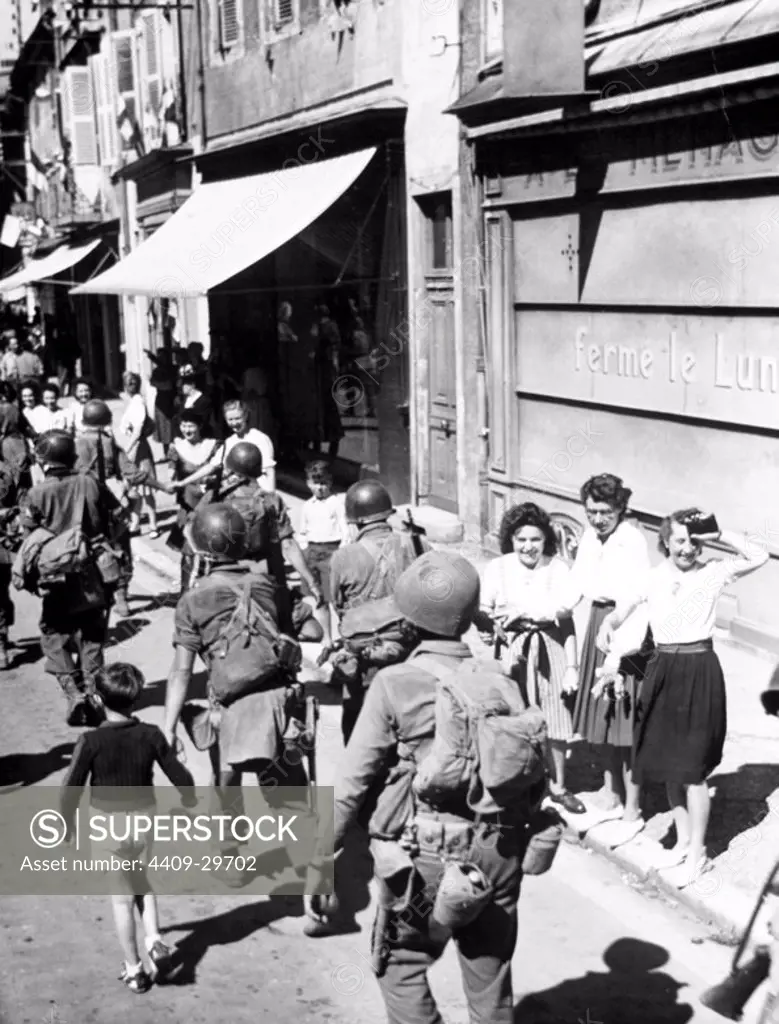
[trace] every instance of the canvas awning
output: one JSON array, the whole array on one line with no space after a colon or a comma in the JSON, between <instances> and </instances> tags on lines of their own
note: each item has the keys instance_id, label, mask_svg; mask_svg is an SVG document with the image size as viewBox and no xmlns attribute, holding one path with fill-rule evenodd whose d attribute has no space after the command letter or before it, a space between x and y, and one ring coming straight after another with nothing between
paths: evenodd
<instances>
[{"instance_id":1,"label":"canvas awning","mask_svg":"<svg viewBox=\"0 0 779 1024\"><path fill-rule=\"evenodd\" d=\"M375 147L349 155L292 166L276 171L201 185L176 213L126 258L95 278L73 289L71 294L112 294L145 295L160 298L177 298L201 296L279 248L316 220L356 181L376 152Z\"/></svg>"},{"instance_id":2,"label":"canvas awning","mask_svg":"<svg viewBox=\"0 0 779 1024\"><path fill-rule=\"evenodd\" d=\"M38 282L48 282L57 275L79 263L100 244L100 239L78 246L62 245L44 257L32 260L27 266L0 280L0 295L4 296L15 291L19 288Z\"/></svg>"}]
</instances>

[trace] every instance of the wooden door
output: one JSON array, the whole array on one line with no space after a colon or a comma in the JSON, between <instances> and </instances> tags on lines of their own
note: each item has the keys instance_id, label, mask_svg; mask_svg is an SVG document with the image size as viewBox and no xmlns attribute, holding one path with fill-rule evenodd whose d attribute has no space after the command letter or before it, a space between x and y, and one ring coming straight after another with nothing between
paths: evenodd
<instances>
[{"instance_id":1,"label":"wooden door","mask_svg":"<svg viewBox=\"0 0 779 1024\"><path fill-rule=\"evenodd\" d=\"M457 447L456 424L456 378L454 324L454 293L448 286L433 290L429 285L428 295L430 303L429 366L429 404L430 504L448 511L457 512Z\"/></svg>"}]
</instances>

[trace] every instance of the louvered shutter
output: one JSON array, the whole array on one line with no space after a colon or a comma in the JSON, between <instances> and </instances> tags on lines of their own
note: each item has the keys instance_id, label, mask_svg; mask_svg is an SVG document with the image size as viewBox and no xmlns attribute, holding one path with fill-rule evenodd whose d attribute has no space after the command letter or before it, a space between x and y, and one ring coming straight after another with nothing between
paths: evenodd
<instances>
[{"instance_id":1,"label":"louvered shutter","mask_svg":"<svg viewBox=\"0 0 779 1024\"><path fill-rule=\"evenodd\" d=\"M220 41L223 48L228 48L239 41L241 32L240 19L239 0L218 0L219 16Z\"/></svg>"},{"instance_id":2,"label":"louvered shutter","mask_svg":"<svg viewBox=\"0 0 779 1024\"><path fill-rule=\"evenodd\" d=\"M279 27L289 24L295 20L295 0L273 0L276 26Z\"/></svg>"},{"instance_id":3,"label":"louvered shutter","mask_svg":"<svg viewBox=\"0 0 779 1024\"><path fill-rule=\"evenodd\" d=\"M115 106L114 123L118 123L123 108L134 123L139 125L140 106L138 94L137 47L135 31L114 32L111 37L111 53L110 58L112 78L112 89ZM122 150L133 149L133 141L127 134L119 136L118 144Z\"/></svg>"},{"instance_id":4,"label":"louvered shutter","mask_svg":"<svg viewBox=\"0 0 779 1024\"><path fill-rule=\"evenodd\" d=\"M93 89L91 72L88 67L67 67L63 73L61 91L63 126L71 144L71 160L74 166L93 165L98 165L98 147L97 143L95 97Z\"/></svg>"},{"instance_id":5,"label":"louvered shutter","mask_svg":"<svg viewBox=\"0 0 779 1024\"><path fill-rule=\"evenodd\" d=\"M139 29L139 51L141 71L141 84L143 100L142 127L147 147L153 148L159 145L162 133L161 113L163 90L163 79L161 33L162 16L157 10L141 15Z\"/></svg>"},{"instance_id":6,"label":"louvered shutter","mask_svg":"<svg viewBox=\"0 0 779 1024\"><path fill-rule=\"evenodd\" d=\"M116 119L116 104L111 61L108 53L99 53L89 58L88 64L92 75L92 84L95 100L100 164L105 167L114 167L118 161L118 135Z\"/></svg>"}]
</instances>

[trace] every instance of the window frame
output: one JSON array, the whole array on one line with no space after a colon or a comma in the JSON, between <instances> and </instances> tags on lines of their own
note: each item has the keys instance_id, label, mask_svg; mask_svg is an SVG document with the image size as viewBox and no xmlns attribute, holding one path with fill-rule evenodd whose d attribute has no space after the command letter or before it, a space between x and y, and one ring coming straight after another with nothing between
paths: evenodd
<instances>
[{"instance_id":1,"label":"window frame","mask_svg":"<svg viewBox=\"0 0 779 1024\"><path fill-rule=\"evenodd\" d=\"M481 0L481 64L485 65L493 62L503 57L504 50L503 35L504 13L504 0L497 0L500 6L500 26L499 31L500 41L497 49L490 50L488 27L489 21L489 7L496 0Z\"/></svg>"},{"instance_id":2,"label":"window frame","mask_svg":"<svg viewBox=\"0 0 779 1024\"><path fill-rule=\"evenodd\" d=\"M259 0L260 10L261 29L265 43L269 45L301 33L301 5L300 0L289 0L294 14L288 22L279 23L276 14L280 0Z\"/></svg>"}]
</instances>

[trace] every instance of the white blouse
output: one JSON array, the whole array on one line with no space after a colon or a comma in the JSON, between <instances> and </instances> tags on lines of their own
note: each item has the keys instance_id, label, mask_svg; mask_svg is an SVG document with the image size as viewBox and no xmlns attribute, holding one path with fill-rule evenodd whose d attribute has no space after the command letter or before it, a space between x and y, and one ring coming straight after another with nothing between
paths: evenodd
<instances>
[{"instance_id":1,"label":"white blouse","mask_svg":"<svg viewBox=\"0 0 779 1024\"><path fill-rule=\"evenodd\" d=\"M135 394L130 400L124 412L120 425L120 432L124 435L131 433L133 430L140 431L145 422L147 414L146 405L143 398L140 394Z\"/></svg>"},{"instance_id":2,"label":"white blouse","mask_svg":"<svg viewBox=\"0 0 779 1024\"><path fill-rule=\"evenodd\" d=\"M647 541L643 533L631 521L623 521L603 543L593 528L589 527L584 531L571 573L572 592L570 600L573 607L583 598L589 601L604 600L617 602L635 593L636 579L642 579L650 568L650 562Z\"/></svg>"},{"instance_id":3,"label":"white blouse","mask_svg":"<svg viewBox=\"0 0 779 1024\"><path fill-rule=\"evenodd\" d=\"M754 561L739 556L698 563L688 571L680 571L669 558L648 573L640 595L647 605L654 642L658 644L681 644L710 639L715 629L717 604L724 590L738 578L738 573L754 566Z\"/></svg>"},{"instance_id":4,"label":"white blouse","mask_svg":"<svg viewBox=\"0 0 779 1024\"><path fill-rule=\"evenodd\" d=\"M302 505L298 534L298 538L303 538L309 543L345 543L350 535L345 513L345 494L332 494L323 499L311 498Z\"/></svg>"},{"instance_id":5,"label":"white blouse","mask_svg":"<svg viewBox=\"0 0 779 1024\"><path fill-rule=\"evenodd\" d=\"M570 569L560 557L543 558L536 568L530 569L523 565L515 553L510 553L493 560L485 566L481 594L481 608L492 617L512 619L523 613L537 619L555 620L560 614L570 610Z\"/></svg>"}]
</instances>

